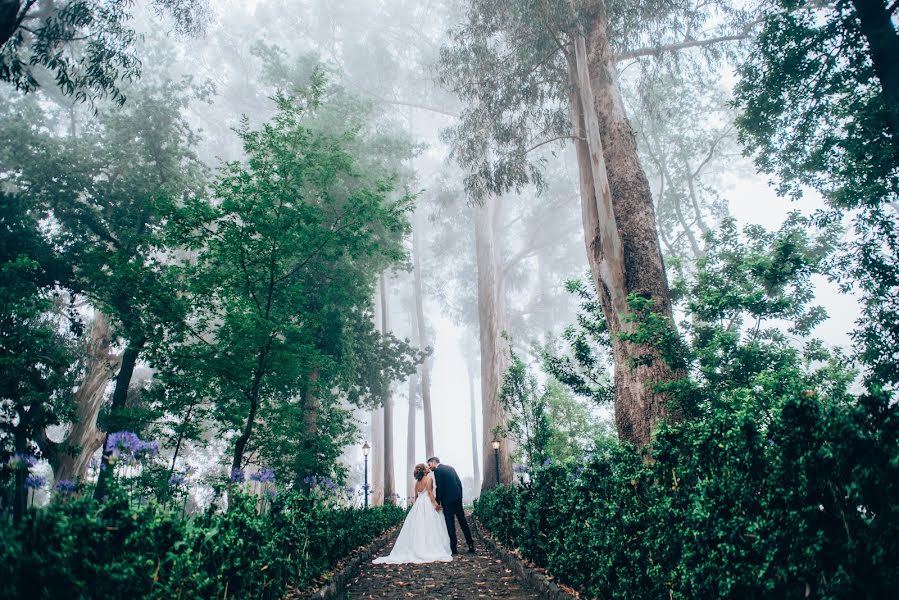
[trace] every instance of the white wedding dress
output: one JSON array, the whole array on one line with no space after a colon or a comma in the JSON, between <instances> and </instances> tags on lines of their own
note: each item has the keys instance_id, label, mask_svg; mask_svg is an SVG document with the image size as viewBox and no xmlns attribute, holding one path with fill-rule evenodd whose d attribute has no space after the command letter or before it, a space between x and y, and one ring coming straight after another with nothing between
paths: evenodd
<instances>
[{"instance_id":1,"label":"white wedding dress","mask_svg":"<svg viewBox=\"0 0 899 600\"><path fill-rule=\"evenodd\" d=\"M452 558L448 533L444 516L433 507L426 488L419 495L406 518L390 554L376 559L372 563L379 564L424 563L440 561L451 562Z\"/></svg>"}]
</instances>

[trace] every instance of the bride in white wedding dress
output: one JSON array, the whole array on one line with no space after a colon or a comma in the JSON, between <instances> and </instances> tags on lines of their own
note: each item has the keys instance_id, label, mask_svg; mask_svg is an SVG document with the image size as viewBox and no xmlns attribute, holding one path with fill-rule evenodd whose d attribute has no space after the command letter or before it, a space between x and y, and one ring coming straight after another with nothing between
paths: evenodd
<instances>
[{"instance_id":1,"label":"bride in white wedding dress","mask_svg":"<svg viewBox=\"0 0 899 600\"><path fill-rule=\"evenodd\" d=\"M416 500L405 520L390 555L375 559L373 563L378 564L423 563L439 561L452 562L449 538L445 521L435 498L435 485L433 476L424 464L418 464L414 470Z\"/></svg>"}]
</instances>

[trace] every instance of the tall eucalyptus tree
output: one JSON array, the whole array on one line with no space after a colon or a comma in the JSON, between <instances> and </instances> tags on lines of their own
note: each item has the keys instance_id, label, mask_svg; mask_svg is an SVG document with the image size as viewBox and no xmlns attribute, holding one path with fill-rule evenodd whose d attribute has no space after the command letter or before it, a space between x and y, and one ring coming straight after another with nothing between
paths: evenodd
<instances>
[{"instance_id":1,"label":"tall eucalyptus tree","mask_svg":"<svg viewBox=\"0 0 899 600\"><path fill-rule=\"evenodd\" d=\"M753 21L730 10L724 2L683 3L544 0L539 2L476 0L470 3L466 21L451 33L452 42L441 53L442 80L469 103L451 134L454 156L469 173L465 186L476 201L488 203L500 193L543 181L540 165L531 160L536 148L571 140L576 148L585 241L590 266L613 338L615 363L616 422L620 438L640 445L649 444L655 424L670 413L664 385L684 376L650 347L627 338L635 325L629 299L635 295L650 299L654 310L671 322L671 300L661 255L650 188L639 158L634 133L626 115L616 67L620 61L742 38ZM722 24L706 38L694 34L714 17Z\"/></svg>"}]
</instances>

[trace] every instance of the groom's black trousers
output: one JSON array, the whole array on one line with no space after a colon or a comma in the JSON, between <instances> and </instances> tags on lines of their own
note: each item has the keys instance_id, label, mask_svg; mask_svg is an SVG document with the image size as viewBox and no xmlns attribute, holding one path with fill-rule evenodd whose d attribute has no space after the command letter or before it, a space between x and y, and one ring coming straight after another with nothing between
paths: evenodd
<instances>
[{"instance_id":1,"label":"groom's black trousers","mask_svg":"<svg viewBox=\"0 0 899 600\"><path fill-rule=\"evenodd\" d=\"M463 506L462 499L446 502L442 504L442 510L446 524L450 541L451 549L453 553L457 553L457 537L454 519L458 518L461 527L467 543L469 547L473 547L473 542L470 529L465 516Z\"/></svg>"}]
</instances>

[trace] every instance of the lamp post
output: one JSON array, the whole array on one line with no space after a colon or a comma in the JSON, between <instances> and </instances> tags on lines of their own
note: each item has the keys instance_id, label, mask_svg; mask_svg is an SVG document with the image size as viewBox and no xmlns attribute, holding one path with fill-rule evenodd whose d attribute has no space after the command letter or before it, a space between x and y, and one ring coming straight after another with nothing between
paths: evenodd
<instances>
[{"instance_id":1,"label":"lamp post","mask_svg":"<svg viewBox=\"0 0 899 600\"><path fill-rule=\"evenodd\" d=\"M500 485L500 463L499 454L500 442L496 437L492 442L492 447L494 451L495 462L496 480L496 486Z\"/></svg>"},{"instance_id":2,"label":"lamp post","mask_svg":"<svg viewBox=\"0 0 899 600\"><path fill-rule=\"evenodd\" d=\"M366 440L362 448L364 456L365 463L364 472L364 506L367 510L368 506L368 458L370 447Z\"/></svg>"}]
</instances>

